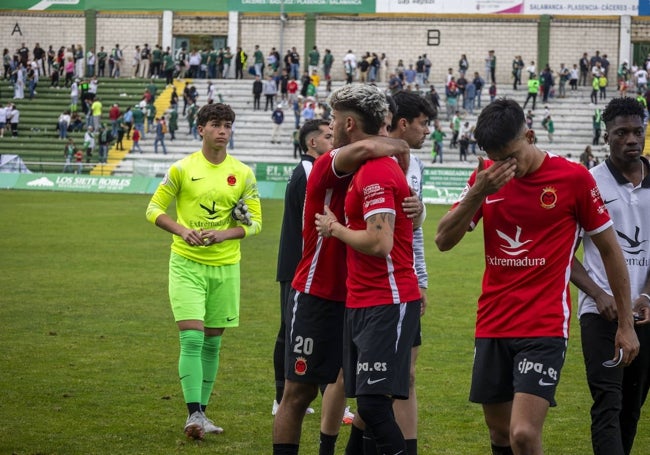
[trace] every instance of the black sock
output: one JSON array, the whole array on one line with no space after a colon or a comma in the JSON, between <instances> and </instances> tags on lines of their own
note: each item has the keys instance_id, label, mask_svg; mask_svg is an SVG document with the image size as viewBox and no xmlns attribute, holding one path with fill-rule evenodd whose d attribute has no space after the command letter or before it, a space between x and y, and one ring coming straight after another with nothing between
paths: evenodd
<instances>
[{"instance_id":1,"label":"black sock","mask_svg":"<svg viewBox=\"0 0 650 455\"><path fill-rule=\"evenodd\" d=\"M274 350L274 355L273 359L275 380L275 387L276 391L275 398L279 404L283 395L285 379L284 362L284 355L285 341L283 335L282 337L278 334Z\"/></svg>"},{"instance_id":2,"label":"black sock","mask_svg":"<svg viewBox=\"0 0 650 455\"><path fill-rule=\"evenodd\" d=\"M514 455L512 450L510 446L497 446L491 443L492 455Z\"/></svg>"},{"instance_id":3,"label":"black sock","mask_svg":"<svg viewBox=\"0 0 650 455\"><path fill-rule=\"evenodd\" d=\"M345 455L363 455L363 436L364 432L360 429L354 425L352 425L348 442L345 451Z\"/></svg>"},{"instance_id":4,"label":"black sock","mask_svg":"<svg viewBox=\"0 0 650 455\"><path fill-rule=\"evenodd\" d=\"M339 434L333 435L328 435L321 432L320 434L319 455L334 455L335 451L335 447L338 435Z\"/></svg>"},{"instance_id":5,"label":"black sock","mask_svg":"<svg viewBox=\"0 0 650 455\"><path fill-rule=\"evenodd\" d=\"M408 455L417 455L417 439L405 439L407 450Z\"/></svg>"},{"instance_id":6,"label":"black sock","mask_svg":"<svg viewBox=\"0 0 650 455\"><path fill-rule=\"evenodd\" d=\"M378 448L376 443L375 438L370 429L366 428L363 435L363 455L379 455Z\"/></svg>"},{"instance_id":7,"label":"black sock","mask_svg":"<svg viewBox=\"0 0 650 455\"><path fill-rule=\"evenodd\" d=\"M366 422L366 428L370 429L375 438L375 441L380 453L406 453L406 446L403 435L395 420L392 408L392 401L390 397L379 395L361 395L357 397L357 410L360 416Z\"/></svg>"},{"instance_id":8,"label":"black sock","mask_svg":"<svg viewBox=\"0 0 650 455\"><path fill-rule=\"evenodd\" d=\"M273 444L273 455L298 455L299 445L297 444Z\"/></svg>"},{"instance_id":9,"label":"black sock","mask_svg":"<svg viewBox=\"0 0 650 455\"><path fill-rule=\"evenodd\" d=\"M196 402L191 402L193 403L186 403L189 415L193 414L193 413L198 411L199 412L201 411L201 407L200 403Z\"/></svg>"}]
</instances>

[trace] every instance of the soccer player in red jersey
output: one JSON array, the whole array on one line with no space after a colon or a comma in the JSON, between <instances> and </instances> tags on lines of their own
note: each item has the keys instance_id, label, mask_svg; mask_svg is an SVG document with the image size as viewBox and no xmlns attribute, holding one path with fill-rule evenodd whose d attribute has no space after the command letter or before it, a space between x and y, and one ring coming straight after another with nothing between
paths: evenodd
<instances>
[{"instance_id":1,"label":"soccer player in red jersey","mask_svg":"<svg viewBox=\"0 0 650 455\"><path fill-rule=\"evenodd\" d=\"M413 222L402 209L402 202L411 195L404 172L393 158L383 157L366 161L353 177L345 199L345 226L338 222L339 217L326 206L324 215L316 215L317 230L325 237L333 236L347 244L347 289L345 323L344 370L346 395L357 399L357 411L381 453L408 453L404 437L396 421L392 408L393 399L405 399L409 397L410 361L411 351L418 328L421 303L420 291L413 265ZM350 135L349 124L357 119L335 109L332 127L334 138Z\"/></svg>"},{"instance_id":2,"label":"soccer player in red jersey","mask_svg":"<svg viewBox=\"0 0 650 455\"><path fill-rule=\"evenodd\" d=\"M346 292L344 284L347 273L345 265L345 245L335 239L320 237L313 222L317 213L322 213L326 204L342 218L345 195L353 172L365 161L370 158L395 154L408 154L408 145L402 140L378 136L388 110L385 95L374 86L364 85L346 85L332 94L330 102L334 115L346 124L348 134L342 135L333 131L334 150L321 156L315 161L307 183L304 213L303 240L303 255L298 265L286 309L287 345L285 361L286 375L284 394L274 420L273 437L273 454L278 455L298 453L302 421L307 408L318 392L318 385L335 382L342 366L343 346L342 334Z\"/></svg>"},{"instance_id":3,"label":"soccer player in red jersey","mask_svg":"<svg viewBox=\"0 0 650 455\"><path fill-rule=\"evenodd\" d=\"M480 113L475 132L477 143L487 154L489 160L479 159L479 163L460 199L440 221L435 242L442 252L453 248L482 218L486 267L478 306L475 336L475 353L470 400L482 404L494 454L542 454L542 428L549 406L555 406L554 397L564 360L571 311L569 285L572 259L581 227L599 249L611 285L619 317L615 346L617 354L622 349L622 363L627 365L638 355L639 343L634 330L630 299L630 284L625 262L607 211L593 178L583 166L537 148L534 132L526 127L523 110L515 101L502 99L492 103Z\"/></svg>"}]
</instances>

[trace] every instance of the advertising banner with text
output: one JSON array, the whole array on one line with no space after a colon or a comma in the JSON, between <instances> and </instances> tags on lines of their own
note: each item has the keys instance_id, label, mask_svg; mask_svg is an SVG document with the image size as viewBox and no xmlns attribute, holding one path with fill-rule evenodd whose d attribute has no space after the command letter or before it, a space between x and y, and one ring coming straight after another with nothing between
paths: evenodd
<instances>
[{"instance_id":1,"label":"advertising banner with text","mask_svg":"<svg viewBox=\"0 0 650 455\"><path fill-rule=\"evenodd\" d=\"M556 15L596 15L615 16L628 15L633 16L650 14L650 0L267 0L193 0L189 2L178 2L174 0L159 0L155 2L135 2L131 0L2 0L1 9L34 10L71 10L152 11L206 11L223 12L230 11L253 12L279 12L281 5L286 13L338 13L342 14L375 13L461 14L507 14Z\"/></svg>"},{"instance_id":2,"label":"advertising banner with text","mask_svg":"<svg viewBox=\"0 0 650 455\"><path fill-rule=\"evenodd\" d=\"M98 192L133 194L152 194L160 182L162 177L153 175L115 176L92 176L84 174L54 174L0 173L0 189L42 190L48 191ZM423 200L429 204L451 204L458 200L473 169L469 167L460 168L446 167L428 167L424 169L423 180ZM256 176L261 197L268 199L280 199L284 198L286 183L296 163L255 163L250 165Z\"/></svg>"}]
</instances>

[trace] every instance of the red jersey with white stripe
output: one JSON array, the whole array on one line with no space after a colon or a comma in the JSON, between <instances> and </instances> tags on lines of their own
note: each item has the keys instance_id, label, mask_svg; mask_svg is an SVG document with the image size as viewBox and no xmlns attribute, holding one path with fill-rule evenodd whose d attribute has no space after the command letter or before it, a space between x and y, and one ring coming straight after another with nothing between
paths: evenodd
<instances>
[{"instance_id":1,"label":"red jersey with white stripe","mask_svg":"<svg viewBox=\"0 0 650 455\"><path fill-rule=\"evenodd\" d=\"M303 246L303 252L291 286L298 291L330 300L344 302L346 295L345 283L347 272L345 260L346 254L346 245L334 237L324 238L318 234L315 224L315 215L324 213L324 206L328 205L339 221L344 219L344 207L345 195L351 176L338 176L334 170L334 158L340 149L335 149L321 156L315 161L311 172L307 180L302 232Z\"/></svg>"},{"instance_id":2,"label":"red jersey with white stripe","mask_svg":"<svg viewBox=\"0 0 650 455\"><path fill-rule=\"evenodd\" d=\"M534 337L568 337L571 308L569 285L571 263L581 227L588 233L593 235L606 229L612 224L593 177L582 165L548 153L539 169L521 178L514 178L497 192L486 197L473 219L472 228L483 218L486 269L483 276L482 293L478 302L476 338ZM467 189L475 183L475 171L470 177ZM486 167L492 165L493 161L485 160Z\"/></svg>"},{"instance_id":3,"label":"red jersey with white stripe","mask_svg":"<svg viewBox=\"0 0 650 455\"><path fill-rule=\"evenodd\" d=\"M385 157L367 161L354 175L345 200L345 211L348 228L355 230L366 230L366 221L370 216L382 213L395 214L394 244L391 252L386 258L367 255L357 251L349 246L347 252L348 275L347 282L348 292L346 302L347 308L358 308L400 303L418 300L420 296L418 284L413 265L413 222L407 218L402 209L402 201L411 194L404 174L393 158Z\"/></svg>"}]
</instances>

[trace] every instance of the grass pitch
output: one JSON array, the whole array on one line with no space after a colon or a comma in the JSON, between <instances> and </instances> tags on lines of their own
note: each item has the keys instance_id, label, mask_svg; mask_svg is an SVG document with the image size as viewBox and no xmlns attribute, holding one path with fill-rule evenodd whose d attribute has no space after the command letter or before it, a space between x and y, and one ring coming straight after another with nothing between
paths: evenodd
<instances>
[{"instance_id":1,"label":"grass pitch","mask_svg":"<svg viewBox=\"0 0 650 455\"><path fill-rule=\"evenodd\" d=\"M168 304L166 286L170 236L147 222L143 214L150 196L6 191L0 193L0 290L0 348L0 454L137 454L214 453L254 455L271 453L271 406L274 394L272 355L279 314L279 287L274 281L282 201L263 200L264 225L262 235L243 240L241 326L225 332L219 376L208 413L226 432L200 442L188 441L181 432L186 413L177 376L178 335ZM456 249L442 255L432 243L437 222L447 207L429 206L425 230L430 287L428 309L423 321L423 343L418 361L417 385L420 408L419 445L421 454L479 455L489 453L488 438L480 407L467 401L472 359L475 309L483 268L482 233L470 233ZM585 380L577 327L574 319L568 355L557 396L559 406L549 412L543 440L547 454L581 455L590 453L589 422L590 399ZM306 416L300 453L317 454L319 416ZM648 415L642 416L635 447L640 455L650 446ZM350 429L342 427L337 453L341 455ZM319 400L313 404L319 412Z\"/></svg>"}]
</instances>

